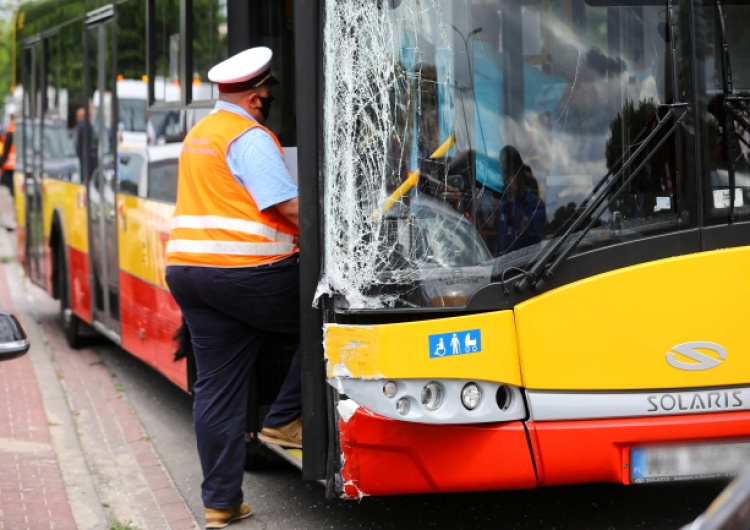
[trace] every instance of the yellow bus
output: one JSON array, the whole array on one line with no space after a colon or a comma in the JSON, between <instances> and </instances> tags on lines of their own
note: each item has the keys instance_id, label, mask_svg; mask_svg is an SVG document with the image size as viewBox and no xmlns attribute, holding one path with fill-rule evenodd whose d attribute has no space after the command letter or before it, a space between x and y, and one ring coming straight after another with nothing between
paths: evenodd
<instances>
[{"instance_id":1,"label":"yellow bus","mask_svg":"<svg viewBox=\"0 0 750 530\"><path fill-rule=\"evenodd\" d=\"M300 187L304 449L278 452L301 469L303 479L325 482L328 494L344 498L409 493L515 489L589 482L639 484L734 475L750 457L750 342L744 334L743 301L750 291L750 61L748 57L750 5L735 0L321 0L313 1L43 0L23 3L16 16L16 77L23 90L19 160L16 174L19 246L29 277L61 300L62 321L72 345L93 328L189 390L191 362L172 360L179 313L164 282L164 246L173 204L181 136L211 109L217 94L203 83L209 66L251 45L272 47L275 74L281 81L270 126L279 136ZM284 364L284 355L263 355L248 418L248 467L258 465L267 449L254 435ZM145 80L146 94L142 110L118 97L117 80ZM152 145L124 122L169 121L169 133ZM179 88L179 100L167 95L164 80Z\"/></svg>"}]
</instances>

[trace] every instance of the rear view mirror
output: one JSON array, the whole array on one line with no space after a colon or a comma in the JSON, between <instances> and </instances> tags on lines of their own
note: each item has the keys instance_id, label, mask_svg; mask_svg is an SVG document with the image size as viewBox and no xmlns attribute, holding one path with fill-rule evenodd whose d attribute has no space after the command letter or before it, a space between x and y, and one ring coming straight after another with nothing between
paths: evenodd
<instances>
[{"instance_id":1,"label":"rear view mirror","mask_svg":"<svg viewBox=\"0 0 750 530\"><path fill-rule=\"evenodd\" d=\"M21 356L29 350L30 345L25 332L14 315L0 310L0 361L12 359Z\"/></svg>"}]
</instances>

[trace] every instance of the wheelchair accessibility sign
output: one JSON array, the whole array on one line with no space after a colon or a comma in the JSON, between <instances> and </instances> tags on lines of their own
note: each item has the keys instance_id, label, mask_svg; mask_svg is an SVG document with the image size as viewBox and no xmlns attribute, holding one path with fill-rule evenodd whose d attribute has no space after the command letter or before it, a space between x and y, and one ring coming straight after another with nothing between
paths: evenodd
<instances>
[{"instance_id":1,"label":"wheelchair accessibility sign","mask_svg":"<svg viewBox=\"0 0 750 530\"><path fill-rule=\"evenodd\" d=\"M437 358L481 352L481 331L477 329L430 335L429 336L429 358Z\"/></svg>"}]
</instances>

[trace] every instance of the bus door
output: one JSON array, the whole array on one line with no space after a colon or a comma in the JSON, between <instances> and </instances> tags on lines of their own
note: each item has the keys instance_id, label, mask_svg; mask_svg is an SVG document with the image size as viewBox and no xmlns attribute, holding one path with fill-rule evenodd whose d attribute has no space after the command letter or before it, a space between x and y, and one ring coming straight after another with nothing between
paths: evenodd
<instances>
[{"instance_id":1,"label":"bus door","mask_svg":"<svg viewBox=\"0 0 750 530\"><path fill-rule=\"evenodd\" d=\"M24 189L26 208L26 239L25 246L28 274L34 283L44 285L44 248L42 189L43 160L42 151L42 100L43 88L42 84L43 54L42 42L38 41L25 48L23 56L22 75L25 89L23 99L22 119L17 121L16 138L23 138L23 142L16 140L17 156L24 169Z\"/></svg>"},{"instance_id":2,"label":"bus door","mask_svg":"<svg viewBox=\"0 0 750 530\"><path fill-rule=\"evenodd\" d=\"M85 74L84 85L89 102L87 118L90 125L87 129L89 138L84 140L84 174L86 178L89 216L89 252L92 292L92 314L93 326L118 344L120 339L119 268L118 257L115 160L116 110L115 100L116 53L114 34L114 7L108 6L88 14L85 38Z\"/></svg>"}]
</instances>

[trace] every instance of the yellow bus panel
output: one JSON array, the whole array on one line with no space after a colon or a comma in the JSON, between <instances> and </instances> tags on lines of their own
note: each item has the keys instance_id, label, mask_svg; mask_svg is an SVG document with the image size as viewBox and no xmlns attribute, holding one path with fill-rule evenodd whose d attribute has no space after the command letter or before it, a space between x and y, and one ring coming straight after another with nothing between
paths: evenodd
<instances>
[{"instance_id":1,"label":"yellow bus panel","mask_svg":"<svg viewBox=\"0 0 750 530\"><path fill-rule=\"evenodd\" d=\"M750 379L750 336L747 332L747 315L742 309L744 302L750 298L750 247L688 255L642 264L603 274L553 290L518 305L514 311L524 386L531 389L599 390L677 388L746 384Z\"/></svg>"},{"instance_id":2,"label":"yellow bus panel","mask_svg":"<svg viewBox=\"0 0 750 530\"><path fill-rule=\"evenodd\" d=\"M26 200L24 188L24 174L20 171L14 171L14 178L13 182L16 213L16 221L19 226L25 227L27 223L26 218Z\"/></svg>"},{"instance_id":3,"label":"yellow bus panel","mask_svg":"<svg viewBox=\"0 0 750 530\"><path fill-rule=\"evenodd\" d=\"M444 378L484 380L519 385L521 380L516 345L513 314L510 310L457 317L432 319L425 321L366 326L356 326L332 324L325 325L324 340L328 377L381 378ZM431 355L430 337L444 336L451 337L455 332L459 334L467 330L480 331L481 350L453 356L449 342L445 342L446 352L443 356Z\"/></svg>"},{"instance_id":4,"label":"yellow bus panel","mask_svg":"<svg viewBox=\"0 0 750 530\"><path fill-rule=\"evenodd\" d=\"M47 240L51 235L54 211L58 210L63 226L65 242L68 246L88 254L88 235L86 189L81 185L50 178L45 178L42 183L44 196L43 207L43 215L44 235Z\"/></svg>"},{"instance_id":5,"label":"yellow bus panel","mask_svg":"<svg viewBox=\"0 0 750 530\"><path fill-rule=\"evenodd\" d=\"M154 285L167 288L164 275L165 267L166 245L168 241L169 229L174 205L140 198L133 196L121 194L118 198L118 233L120 266L123 271L142 279Z\"/></svg>"}]
</instances>

